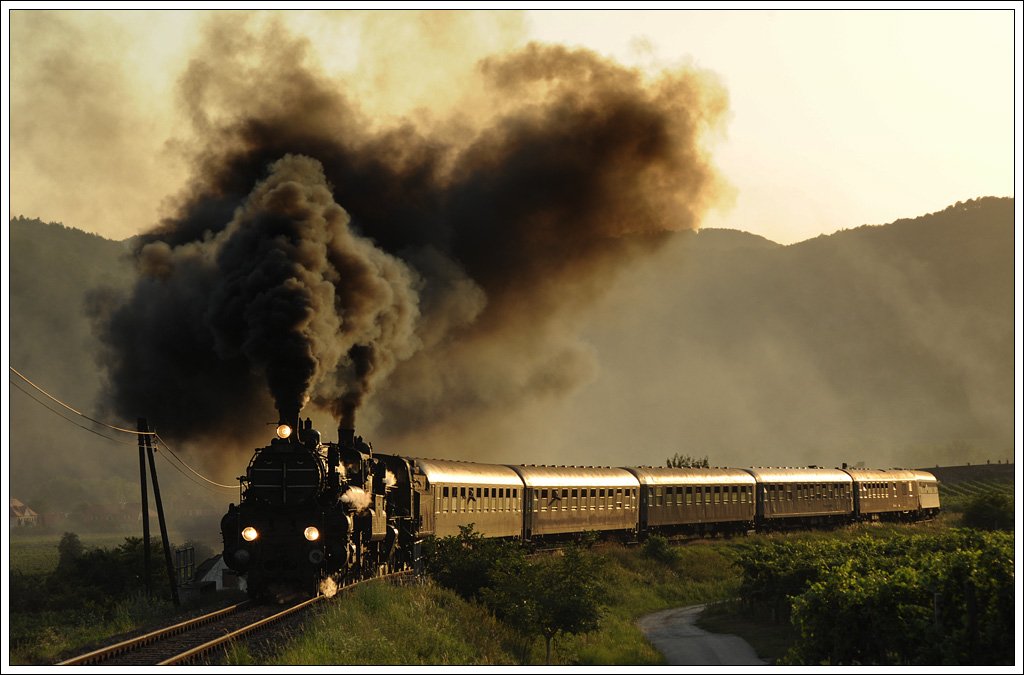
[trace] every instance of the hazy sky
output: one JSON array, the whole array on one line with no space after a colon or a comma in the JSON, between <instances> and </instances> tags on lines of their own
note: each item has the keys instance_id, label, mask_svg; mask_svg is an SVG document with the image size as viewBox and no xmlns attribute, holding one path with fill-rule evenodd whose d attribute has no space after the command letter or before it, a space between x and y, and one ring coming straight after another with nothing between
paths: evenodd
<instances>
[{"instance_id":1,"label":"hazy sky","mask_svg":"<svg viewBox=\"0 0 1024 675\"><path fill-rule=\"evenodd\" d=\"M373 61L378 78L390 68L409 70L424 64L474 63L483 54L509 50L533 40L587 47L627 65L655 70L687 63L715 74L728 91L730 108L724 131L710 143L715 162L734 189L733 207L713 212L703 225L746 230L785 244L864 224L879 224L941 210L949 204L981 196L1014 196L1015 184L1014 130L1020 126L1013 66L1020 67L1020 14L1005 2L1000 9L766 11L732 10L536 11L508 15L501 30L467 34L465 45L436 45L446 59L395 57L403 42L399 12L388 13L396 25L393 44L361 43L358 22L325 21L322 16L288 12L289 26L309 35L315 56L327 70L342 73ZM4 111L9 153L4 153L10 216L39 217L120 239L144 230L160 217L162 201L181 187L187 174L173 152L186 124L174 106L173 85L197 45L202 17L184 11L66 12L55 14L4 12L4 38L10 40ZM398 115L424 103L430 90L391 89L375 80L363 83L378 107ZM419 79L424 85L460 71L436 69Z\"/></svg>"}]
</instances>

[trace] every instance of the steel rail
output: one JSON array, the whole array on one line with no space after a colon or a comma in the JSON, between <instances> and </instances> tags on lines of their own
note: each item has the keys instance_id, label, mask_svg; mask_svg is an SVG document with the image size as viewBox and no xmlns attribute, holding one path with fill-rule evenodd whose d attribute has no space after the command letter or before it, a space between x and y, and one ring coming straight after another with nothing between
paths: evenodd
<instances>
[{"instance_id":1,"label":"steel rail","mask_svg":"<svg viewBox=\"0 0 1024 675\"><path fill-rule=\"evenodd\" d=\"M254 632L270 624L283 619L290 615L303 610L314 603L325 599L328 596L318 595L278 613L203 644L163 661L156 665L172 665L185 663L214 649L237 639L249 633ZM344 588L350 588L351 585Z\"/></svg>"},{"instance_id":2,"label":"steel rail","mask_svg":"<svg viewBox=\"0 0 1024 675\"><path fill-rule=\"evenodd\" d=\"M375 581L389 580L412 575L413 570L402 570L367 579L359 580L339 588L331 596L319 595L282 611L278 613L203 644L161 662L156 665L175 665L189 662L193 659L255 631L259 630L273 623L304 610L314 603L332 598L363 583Z\"/></svg>"},{"instance_id":3,"label":"steel rail","mask_svg":"<svg viewBox=\"0 0 1024 675\"><path fill-rule=\"evenodd\" d=\"M94 664L109 658L121 655L170 637L181 634L206 624L221 620L232 614L257 605L253 600L247 601L228 607L185 621L60 662L54 665L83 665ZM157 663L156 665L170 665L186 663L221 646L264 628L293 614L303 611L315 602L332 598L359 585L370 581L389 580L414 574L413 570L402 570L367 579L359 580L339 588L329 596L321 594L285 609L271 616L266 617Z\"/></svg>"},{"instance_id":4,"label":"steel rail","mask_svg":"<svg viewBox=\"0 0 1024 675\"><path fill-rule=\"evenodd\" d=\"M218 620L253 604L250 599L241 603L225 608L145 634L141 636L120 642L56 664L54 665L86 665L113 656L124 653L172 635L183 633L198 626Z\"/></svg>"}]
</instances>

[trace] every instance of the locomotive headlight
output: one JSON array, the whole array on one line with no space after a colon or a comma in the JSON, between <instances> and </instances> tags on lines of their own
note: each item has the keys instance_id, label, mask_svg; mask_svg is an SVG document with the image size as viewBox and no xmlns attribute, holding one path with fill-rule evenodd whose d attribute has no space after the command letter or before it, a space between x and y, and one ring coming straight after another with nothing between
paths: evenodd
<instances>
[{"instance_id":1,"label":"locomotive headlight","mask_svg":"<svg viewBox=\"0 0 1024 675\"><path fill-rule=\"evenodd\" d=\"M250 542L254 541L258 537L258 533L255 528L248 526L242 530L241 534L243 539Z\"/></svg>"},{"instance_id":2,"label":"locomotive headlight","mask_svg":"<svg viewBox=\"0 0 1024 675\"><path fill-rule=\"evenodd\" d=\"M291 435L293 430L289 425L285 424L280 424L277 428L277 435L282 439L287 439Z\"/></svg>"},{"instance_id":3,"label":"locomotive headlight","mask_svg":"<svg viewBox=\"0 0 1024 675\"><path fill-rule=\"evenodd\" d=\"M319 530L315 527L311 526L306 528L303 533L305 538L309 541L314 541L318 539L320 535Z\"/></svg>"}]
</instances>

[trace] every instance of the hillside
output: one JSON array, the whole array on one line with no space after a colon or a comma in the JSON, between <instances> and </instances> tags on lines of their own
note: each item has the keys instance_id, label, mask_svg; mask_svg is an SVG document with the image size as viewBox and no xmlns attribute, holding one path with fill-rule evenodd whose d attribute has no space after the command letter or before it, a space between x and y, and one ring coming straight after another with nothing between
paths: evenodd
<instances>
[{"instance_id":1,"label":"hillside","mask_svg":"<svg viewBox=\"0 0 1024 675\"><path fill-rule=\"evenodd\" d=\"M770 245L755 235L709 231L685 235L658 262L633 274L606 313L589 334L599 354L612 354L573 411L572 427L591 429L572 441L590 447L606 462L615 447L664 448L653 462L679 451L730 466L864 463L882 467L982 462L1012 455L1014 420L1014 201L992 198L952 206L942 212L880 226L859 227L788 246Z\"/></svg>"},{"instance_id":2,"label":"hillside","mask_svg":"<svg viewBox=\"0 0 1024 675\"><path fill-rule=\"evenodd\" d=\"M656 465L675 453L709 457L713 465L744 466L857 463L880 467L974 464L1013 456L1014 220L1012 199L984 198L952 206L941 212L879 226L861 226L785 247L741 231L714 230L680 233L657 256L615 281L602 306L579 327L578 336L595 357L591 382L557 404L523 414L509 410L507 424L523 433L481 438L445 430L388 437L387 411L401 393L384 389L376 395L378 421L360 430L386 452L487 461ZM58 225L19 218L10 222L11 365L86 414L95 410L102 380L88 311L94 287L124 288L129 276L125 245ZM11 471L21 486L48 480L54 471L102 477L112 472L138 480L132 446L119 453L108 443L61 420L12 389Z\"/></svg>"},{"instance_id":3,"label":"hillside","mask_svg":"<svg viewBox=\"0 0 1024 675\"><path fill-rule=\"evenodd\" d=\"M131 279L131 268L126 257L129 249L123 244L61 225L20 218L11 220L8 241L10 248L10 365L50 393L85 415L95 415L94 403L100 391L100 370L95 360L97 342L88 316L89 290L104 286L125 288ZM57 474L104 477L126 473L116 451L112 456L110 443L57 417L14 387L18 386L45 401L45 397L12 373L10 412L12 420L10 466L15 496L26 499L31 491L25 483L36 484ZM64 415L82 422L73 413L63 410ZM132 451L125 445L125 456ZM137 458L134 470L137 482Z\"/></svg>"}]
</instances>

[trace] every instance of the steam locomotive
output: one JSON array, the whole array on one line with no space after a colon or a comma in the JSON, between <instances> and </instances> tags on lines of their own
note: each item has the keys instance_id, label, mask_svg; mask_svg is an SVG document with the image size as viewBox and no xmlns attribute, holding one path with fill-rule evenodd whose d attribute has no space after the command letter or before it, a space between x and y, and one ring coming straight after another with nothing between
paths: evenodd
<instances>
[{"instance_id":1,"label":"steam locomotive","mask_svg":"<svg viewBox=\"0 0 1024 675\"><path fill-rule=\"evenodd\" d=\"M594 531L631 540L648 536L739 532L832 526L864 520L918 520L933 517L940 509L936 478L923 471L804 468L756 469L633 467L582 467L486 464L378 454L350 429L340 429L338 443L323 443L308 419L301 423L297 414L284 416L270 445L256 450L240 483L240 504L231 504L221 521L225 564L246 579L248 593L255 597L329 593L340 584L418 566L421 542L428 537L456 535L468 524L484 536L520 539L531 545Z\"/></svg>"}]
</instances>

